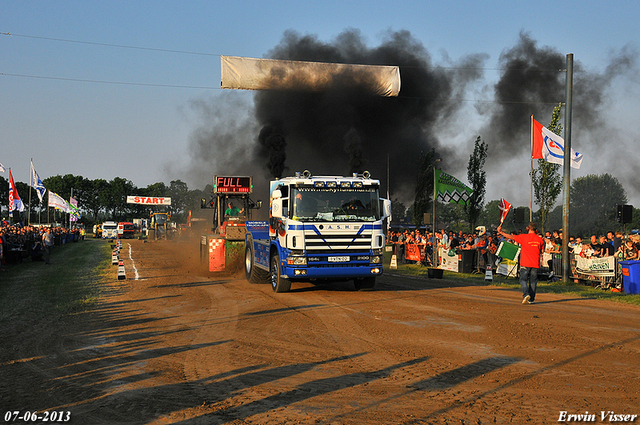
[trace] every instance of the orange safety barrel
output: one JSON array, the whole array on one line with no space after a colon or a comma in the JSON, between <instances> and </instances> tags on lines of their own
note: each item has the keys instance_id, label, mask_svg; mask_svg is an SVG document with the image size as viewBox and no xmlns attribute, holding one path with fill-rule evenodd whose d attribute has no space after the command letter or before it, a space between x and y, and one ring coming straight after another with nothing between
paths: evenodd
<instances>
[{"instance_id":1,"label":"orange safety barrel","mask_svg":"<svg viewBox=\"0 0 640 425\"><path fill-rule=\"evenodd\" d=\"M224 271L225 269L225 255L226 239L211 238L209 241L209 272Z\"/></svg>"}]
</instances>

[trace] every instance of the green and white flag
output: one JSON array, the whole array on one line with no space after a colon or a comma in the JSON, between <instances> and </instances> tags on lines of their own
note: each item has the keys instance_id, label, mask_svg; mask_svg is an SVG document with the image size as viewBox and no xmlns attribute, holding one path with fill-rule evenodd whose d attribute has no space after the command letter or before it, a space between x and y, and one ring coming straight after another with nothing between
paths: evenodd
<instances>
[{"instance_id":1,"label":"green and white flag","mask_svg":"<svg viewBox=\"0 0 640 425\"><path fill-rule=\"evenodd\" d=\"M472 194L473 190L465 185L456 178L446 173L436 169L435 172L435 185L437 200L441 202L450 203L466 204Z\"/></svg>"}]
</instances>

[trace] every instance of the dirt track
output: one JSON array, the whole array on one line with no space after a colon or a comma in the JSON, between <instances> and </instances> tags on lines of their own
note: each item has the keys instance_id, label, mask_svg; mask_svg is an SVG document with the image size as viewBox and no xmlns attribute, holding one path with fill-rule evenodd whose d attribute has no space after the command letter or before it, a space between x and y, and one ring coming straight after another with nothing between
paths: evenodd
<instances>
[{"instance_id":1,"label":"dirt track","mask_svg":"<svg viewBox=\"0 0 640 425\"><path fill-rule=\"evenodd\" d=\"M209 276L199 264L197 243L149 243L123 241L127 281L114 280L96 310L70 319L63 329L42 329L28 334L39 336L16 350L15 358L5 366L2 414L7 410L70 410L73 424L149 423L153 424L292 423L370 424L453 423L557 423L561 410L573 414L595 413L600 423L600 411L640 415L640 307L539 293L536 305L522 306L518 291L487 286L462 286L453 281L409 278L386 273L371 292L355 292L346 284L323 286L293 283L291 293L273 294L270 285L249 284L242 276Z\"/></svg>"}]
</instances>

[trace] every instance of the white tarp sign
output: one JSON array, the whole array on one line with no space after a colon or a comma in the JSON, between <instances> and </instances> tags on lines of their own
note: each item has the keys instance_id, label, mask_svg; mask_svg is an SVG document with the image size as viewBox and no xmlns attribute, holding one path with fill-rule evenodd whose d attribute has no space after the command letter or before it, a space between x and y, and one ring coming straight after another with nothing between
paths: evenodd
<instances>
[{"instance_id":1,"label":"white tarp sign","mask_svg":"<svg viewBox=\"0 0 640 425\"><path fill-rule=\"evenodd\" d=\"M171 205L171 197L155 197L133 196L127 196L127 203L132 204L156 205L169 206Z\"/></svg>"},{"instance_id":2,"label":"white tarp sign","mask_svg":"<svg viewBox=\"0 0 640 425\"><path fill-rule=\"evenodd\" d=\"M345 82L351 85L359 85L368 89L374 94L387 97L398 96L400 89L400 74L398 66L363 65L266 59L261 59L230 56L221 56L221 89L267 90L291 90L322 91Z\"/></svg>"},{"instance_id":3,"label":"white tarp sign","mask_svg":"<svg viewBox=\"0 0 640 425\"><path fill-rule=\"evenodd\" d=\"M438 253L440 262L439 267L441 269L450 271L455 272L459 272L458 264L459 266L459 259L458 255L453 252L453 255L450 255L451 252L452 251L444 248L440 248Z\"/></svg>"},{"instance_id":4,"label":"white tarp sign","mask_svg":"<svg viewBox=\"0 0 640 425\"><path fill-rule=\"evenodd\" d=\"M615 257L613 256L598 258L584 258L576 255L576 271L583 274L605 277L615 276Z\"/></svg>"}]
</instances>

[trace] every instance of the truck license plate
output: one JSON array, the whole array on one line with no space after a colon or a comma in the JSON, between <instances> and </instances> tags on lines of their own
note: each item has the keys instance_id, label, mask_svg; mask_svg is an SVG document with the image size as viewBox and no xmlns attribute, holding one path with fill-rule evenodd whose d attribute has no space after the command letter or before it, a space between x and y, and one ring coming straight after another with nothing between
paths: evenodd
<instances>
[{"instance_id":1,"label":"truck license plate","mask_svg":"<svg viewBox=\"0 0 640 425\"><path fill-rule=\"evenodd\" d=\"M348 262L350 261L350 257L348 256L331 256L329 257L328 258L328 262Z\"/></svg>"}]
</instances>

